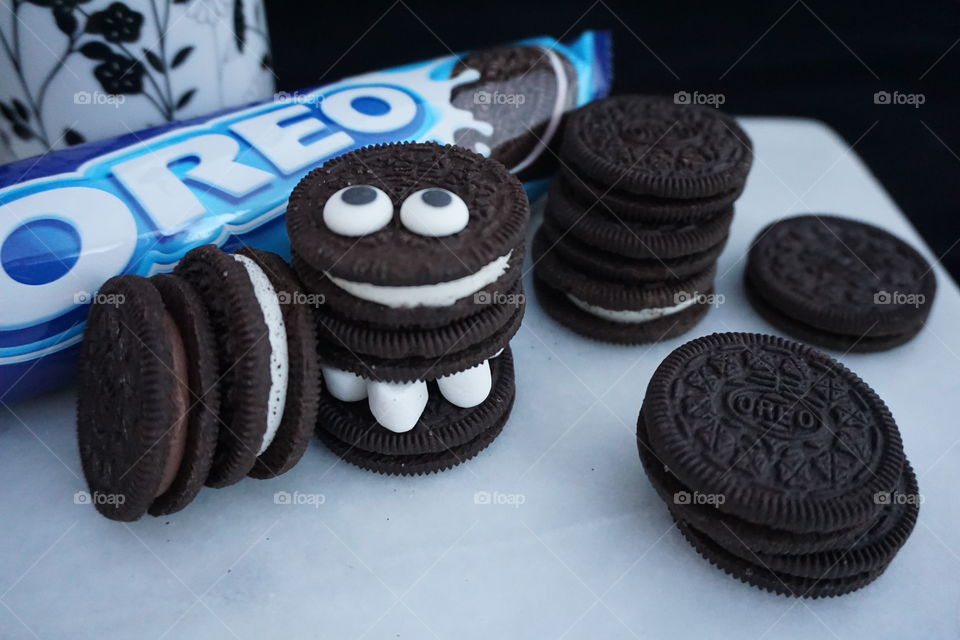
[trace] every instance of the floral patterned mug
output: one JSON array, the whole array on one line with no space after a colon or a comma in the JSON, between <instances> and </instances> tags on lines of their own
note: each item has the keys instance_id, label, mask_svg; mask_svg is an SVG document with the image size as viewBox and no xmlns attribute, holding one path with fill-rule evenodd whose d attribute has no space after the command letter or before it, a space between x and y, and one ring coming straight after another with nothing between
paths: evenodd
<instances>
[{"instance_id":1,"label":"floral patterned mug","mask_svg":"<svg viewBox=\"0 0 960 640\"><path fill-rule=\"evenodd\" d=\"M270 97L274 90L263 0L0 0L0 163L109 136L132 133L149 126L191 117Z\"/></svg>"}]
</instances>

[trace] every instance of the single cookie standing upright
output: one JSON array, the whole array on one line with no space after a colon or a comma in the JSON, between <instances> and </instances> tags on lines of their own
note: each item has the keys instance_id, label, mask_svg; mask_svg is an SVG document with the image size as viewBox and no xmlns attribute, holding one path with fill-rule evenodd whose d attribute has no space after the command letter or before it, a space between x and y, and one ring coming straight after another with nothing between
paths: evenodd
<instances>
[{"instance_id":1,"label":"single cookie standing upright","mask_svg":"<svg viewBox=\"0 0 960 640\"><path fill-rule=\"evenodd\" d=\"M223 487L235 483L247 475L254 466L266 429L271 383L271 349L266 321L259 305L254 285L244 264L211 244L192 249L178 264L174 272L197 290L207 306L217 339L218 369L221 379L221 426L219 440L207 483L210 487Z\"/></svg>"},{"instance_id":2,"label":"single cookie standing upright","mask_svg":"<svg viewBox=\"0 0 960 640\"><path fill-rule=\"evenodd\" d=\"M320 376L314 311L319 302L308 295L292 270L278 255L244 246L236 253L253 260L270 280L281 308L287 340L287 351L289 364L283 415L272 442L258 457L249 475L258 478L276 477L291 469L300 459L308 446L315 427L319 397Z\"/></svg>"},{"instance_id":3,"label":"single cookie standing upright","mask_svg":"<svg viewBox=\"0 0 960 640\"><path fill-rule=\"evenodd\" d=\"M177 476L188 447L202 447L203 437L197 423L190 424L189 415L191 400L186 347L172 315L166 310L160 292L144 277L126 275L112 278L101 287L89 314L79 359L77 424L80 455L92 502L99 512L110 519L128 521L139 519L159 498L161 511L175 510L182 497L196 492L192 480Z\"/></svg>"},{"instance_id":4,"label":"single cookie standing upright","mask_svg":"<svg viewBox=\"0 0 960 640\"><path fill-rule=\"evenodd\" d=\"M874 351L890 348L910 340L920 331L930 311L936 291L936 280L931 266L917 251L895 236L877 227L850 219L828 215L802 215L777 221L763 229L754 241L749 254L745 274L745 287L755 308L774 325L793 335L828 348L853 351Z\"/></svg>"}]
</instances>

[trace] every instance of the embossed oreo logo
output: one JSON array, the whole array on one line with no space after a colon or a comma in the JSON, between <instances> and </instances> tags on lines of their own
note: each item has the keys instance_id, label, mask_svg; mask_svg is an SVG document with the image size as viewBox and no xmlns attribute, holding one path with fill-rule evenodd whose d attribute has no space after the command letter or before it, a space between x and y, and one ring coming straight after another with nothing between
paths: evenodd
<instances>
[{"instance_id":1,"label":"embossed oreo logo","mask_svg":"<svg viewBox=\"0 0 960 640\"><path fill-rule=\"evenodd\" d=\"M747 388L734 391L728 398L728 404L735 414L741 417L749 424L756 424L774 433L778 432L794 437L815 433L824 424L821 416L804 403L796 398L787 398L774 393L764 392L754 389Z\"/></svg>"}]
</instances>

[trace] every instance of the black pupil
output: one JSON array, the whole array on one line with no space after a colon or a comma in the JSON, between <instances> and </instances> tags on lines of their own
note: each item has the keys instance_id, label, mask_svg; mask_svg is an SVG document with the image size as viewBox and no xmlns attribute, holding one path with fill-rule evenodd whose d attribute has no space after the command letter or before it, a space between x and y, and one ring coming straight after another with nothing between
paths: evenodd
<instances>
[{"instance_id":1,"label":"black pupil","mask_svg":"<svg viewBox=\"0 0 960 640\"><path fill-rule=\"evenodd\" d=\"M363 205L372 202L376 197L376 192L372 187L360 185L347 188L342 195L342 200L346 203L352 205Z\"/></svg>"},{"instance_id":2,"label":"black pupil","mask_svg":"<svg viewBox=\"0 0 960 640\"><path fill-rule=\"evenodd\" d=\"M422 196L422 200L428 205L439 208L448 206L452 200L451 194L445 190L437 189L430 189L423 192Z\"/></svg>"}]
</instances>

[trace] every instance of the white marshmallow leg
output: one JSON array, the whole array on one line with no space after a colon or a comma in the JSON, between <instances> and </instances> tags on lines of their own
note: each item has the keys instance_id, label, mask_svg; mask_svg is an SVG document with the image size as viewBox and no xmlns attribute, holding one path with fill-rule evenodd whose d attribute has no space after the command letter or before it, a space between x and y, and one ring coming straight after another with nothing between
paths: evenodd
<instances>
[{"instance_id":1,"label":"white marshmallow leg","mask_svg":"<svg viewBox=\"0 0 960 640\"><path fill-rule=\"evenodd\" d=\"M371 412L379 424L391 431L401 433L408 431L416 425L427 403L428 397L428 391L426 382L422 381L407 383L377 382L368 382L367 386L369 398L369 405Z\"/></svg>"},{"instance_id":2,"label":"white marshmallow leg","mask_svg":"<svg viewBox=\"0 0 960 640\"><path fill-rule=\"evenodd\" d=\"M346 402L352 402L362 400L368 396L367 381L354 373L324 366L320 366L327 390L334 398Z\"/></svg>"},{"instance_id":3,"label":"white marshmallow leg","mask_svg":"<svg viewBox=\"0 0 960 640\"><path fill-rule=\"evenodd\" d=\"M484 362L470 369L446 376L438 378L437 382L440 392L450 403L462 408L468 408L476 406L485 401L491 391L492 383L489 361Z\"/></svg>"}]
</instances>

